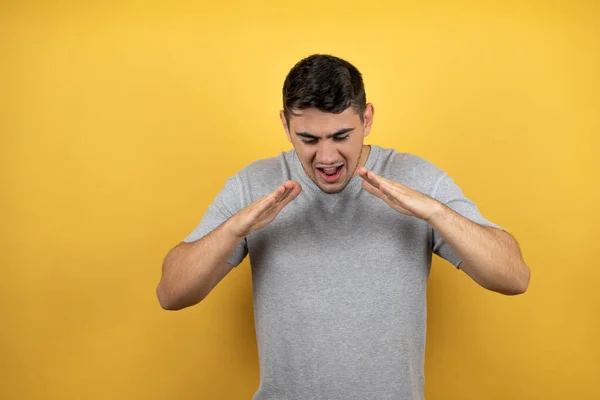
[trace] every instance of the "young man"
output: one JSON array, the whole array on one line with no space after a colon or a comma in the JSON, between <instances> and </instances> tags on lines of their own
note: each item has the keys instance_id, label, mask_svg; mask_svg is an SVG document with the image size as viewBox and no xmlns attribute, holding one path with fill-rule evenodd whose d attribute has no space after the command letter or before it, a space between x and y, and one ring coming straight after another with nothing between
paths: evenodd
<instances>
[{"instance_id":1,"label":"young man","mask_svg":"<svg viewBox=\"0 0 600 400\"><path fill-rule=\"evenodd\" d=\"M485 288L504 294L523 294L529 283L529 270L522 259L518 245L509 234L484 218L447 174L419 156L362 144L372 125L374 110L366 101L361 73L350 63L329 55L313 55L296 64L285 79L283 94L284 105L279 117L294 149L272 158L256 161L229 178L195 230L166 256L157 294L163 308L173 310L195 305L208 295L212 288L249 254L252 271L255 321L262 379L254 400L307 399L422 399L426 312L426 287L433 253L452 263Z\"/></svg>"}]
</instances>

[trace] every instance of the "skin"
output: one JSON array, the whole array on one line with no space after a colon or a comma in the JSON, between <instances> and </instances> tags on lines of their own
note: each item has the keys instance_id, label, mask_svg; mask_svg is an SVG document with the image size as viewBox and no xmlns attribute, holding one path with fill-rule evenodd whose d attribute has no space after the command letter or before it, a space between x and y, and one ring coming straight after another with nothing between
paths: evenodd
<instances>
[{"instance_id":1,"label":"skin","mask_svg":"<svg viewBox=\"0 0 600 400\"><path fill-rule=\"evenodd\" d=\"M364 145L364 138L369 135L373 121L374 109L373 104L367 104L362 121L358 114L351 107L339 114L327 113L314 109L296 110L291 118L288 126L284 113L280 111L280 117L288 139L292 144L308 177L324 192L329 194L341 192L356 174L359 167L364 165L371 147ZM318 171L318 168L343 165L341 177L334 183L327 182Z\"/></svg>"}]
</instances>

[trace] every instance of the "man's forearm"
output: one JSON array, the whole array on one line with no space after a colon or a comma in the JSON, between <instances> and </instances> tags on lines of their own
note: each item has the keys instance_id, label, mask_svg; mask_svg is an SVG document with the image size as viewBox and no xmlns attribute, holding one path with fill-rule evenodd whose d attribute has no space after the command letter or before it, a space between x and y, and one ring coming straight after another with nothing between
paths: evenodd
<instances>
[{"instance_id":1,"label":"man's forearm","mask_svg":"<svg viewBox=\"0 0 600 400\"><path fill-rule=\"evenodd\" d=\"M473 222L440 203L438 209L427 221L447 243L462 261L460 268L469 276L480 285L490 290L505 294L519 294L525 292L529 282L530 272L523 260L517 243L508 233L495 228L482 226Z\"/></svg>"},{"instance_id":2,"label":"man's forearm","mask_svg":"<svg viewBox=\"0 0 600 400\"><path fill-rule=\"evenodd\" d=\"M190 243L181 243L169 252L164 261L162 278L157 289L157 294L163 307L169 309L180 309L200 302L224 276L232 267L224 265L234 252L241 239L235 236L230 230L228 221L198 241Z\"/></svg>"}]
</instances>

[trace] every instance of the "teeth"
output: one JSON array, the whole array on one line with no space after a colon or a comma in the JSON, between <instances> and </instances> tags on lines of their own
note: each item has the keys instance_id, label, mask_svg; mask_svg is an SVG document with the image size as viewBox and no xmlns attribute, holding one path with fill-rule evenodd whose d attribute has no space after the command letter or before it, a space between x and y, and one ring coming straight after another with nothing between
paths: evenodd
<instances>
[{"instance_id":1,"label":"teeth","mask_svg":"<svg viewBox=\"0 0 600 400\"><path fill-rule=\"evenodd\" d=\"M327 172L335 172L337 169L337 167L332 167L334 168L324 168L324 171Z\"/></svg>"}]
</instances>

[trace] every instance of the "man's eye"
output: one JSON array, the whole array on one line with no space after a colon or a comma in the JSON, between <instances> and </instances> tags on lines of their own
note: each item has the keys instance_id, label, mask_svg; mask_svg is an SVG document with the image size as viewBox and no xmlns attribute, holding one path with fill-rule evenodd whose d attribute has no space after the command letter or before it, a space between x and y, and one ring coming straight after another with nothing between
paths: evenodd
<instances>
[{"instance_id":1,"label":"man's eye","mask_svg":"<svg viewBox=\"0 0 600 400\"><path fill-rule=\"evenodd\" d=\"M339 137L334 137L334 141L339 142L340 142L344 141L348 139L349 135L345 135L347 136Z\"/></svg>"},{"instance_id":2,"label":"man's eye","mask_svg":"<svg viewBox=\"0 0 600 400\"><path fill-rule=\"evenodd\" d=\"M314 144L318 141L316 139L312 139L306 140L307 139L302 139L302 142L305 144Z\"/></svg>"}]
</instances>

